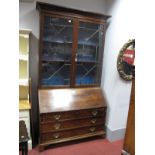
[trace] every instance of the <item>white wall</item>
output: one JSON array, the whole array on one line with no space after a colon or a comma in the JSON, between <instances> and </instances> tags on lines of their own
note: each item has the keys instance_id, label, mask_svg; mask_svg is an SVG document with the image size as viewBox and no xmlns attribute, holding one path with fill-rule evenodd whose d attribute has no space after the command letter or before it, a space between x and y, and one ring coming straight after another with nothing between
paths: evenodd
<instances>
[{"instance_id":1,"label":"white wall","mask_svg":"<svg viewBox=\"0 0 155 155\"><path fill-rule=\"evenodd\" d=\"M125 128L126 127L126 123L128 111L130 95L131 87L131 82L127 82L123 80L120 78L116 68L117 60L118 55L119 51L123 45L125 43L130 39L135 38L135 33L134 26L135 28L134 19L134 15L135 13L133 5L134 5L134 0L107 0L106 7L106 14L111 15L112 15L112 17L109 21L109 22L106 34L105 47L104 58L103 62L102 82L102 86L105 92L107 98L108 104L108 114L107 121L106 123L109 129L113 131Z\"/></svg>"},{"instance_id":2,"label":"white wall","mask_svg":"<svg viewBox=\"0 0 155 155\"><path fill-rule=\"evenodd\" d=\"M37 0L36 0L32 3L28 3L20 2L19 5L19 28L27 28L32 29L32 32L35 37L36 35L36 38L39 38L39 14L37 10L36 9L36 2ZM93 12L104 13L105 7L105 0L38 0L39 1L50 3L62 6L64 6L77 9L89 11Z\"/></svg>"}]
</instances>

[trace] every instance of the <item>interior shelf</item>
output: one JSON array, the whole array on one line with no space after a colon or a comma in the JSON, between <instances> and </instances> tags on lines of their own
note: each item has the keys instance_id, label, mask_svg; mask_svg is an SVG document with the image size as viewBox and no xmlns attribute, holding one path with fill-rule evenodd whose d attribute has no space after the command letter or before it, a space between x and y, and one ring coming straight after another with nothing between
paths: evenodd
<instances>
[{"instance_id":1,"label":"interior shelf","mask_svg":"<svg viewBox=\"0 0 155 155\"><path fill-rule=\"evenodd\" d=\"M71 28L74 26L70 25L65 25L55 24L51 24L49 25L44 25L44 28L49 31L50 31L51 28L53 28L53 26L56 27L60 27L65 28L66 27ZM89 30L90 31L94 31L95 33L96 29L97 28L90 28L82 26L80 26L79 29Z\"/></svg>"},{"instance_id":2,"label":"interior shelf","mask_svg":"<svg viewBox=\"0 0 155 155\"><path fill-rule=\"evenodd\" d=\"M67 62L70 62L70 60L65 60L61 59L63 60L59 59L42 59L42 63L47 63L48 62L49 63L56 62L60 63L58 62L65 62L63 63Z\"/></svg>"},{"instance_id":3,"label":"interior shelf","mask_svg":"<svg viewBox=\"0 0 155 155\"><path fill-rule=\"evenodd\" d=\"M19 85L22 86L28 86L29 84L28 79L19 79Z\"/></svg>"},{"instance_id":4,"label":"interior shelf","mask_svg":"<svg viewBox=\"0 0 155 155\"><path fill-rule=\"evenodd\" d=\"M62 39L59 40L55 39L49 39L43 38L43 42L52 43L66 44L72 44L72 42L70 41L65 41ZM87 41L79 41L78 44L79 45L94 46L92 47L96 46L94 47L98 46L98 42L97 44L90 41L89 42Z\"/></svg>"},{"instance_id":5,"label":"interior shelf","mask_svg":"<svg viewBox=\"0 0 155 155\"><path fill-rule=\"evenodd\" d=\"M60 63L62 62L67 63L71 61L69 60L62 60L58 59L60 60L56 60L50 59L52 60L47 60L43 59L42 62L42 63L46 63L44 64L49 63L55 62ZM99 63L96 61L92 61L94 60L90 61L82 60L77 60L76 63Z\"/></svg>"},{"instance_id":6,"label":"interior shelf","mask_svg":"<svg viewBox=\"0 0 155 155\"><path fill-rule=\"evenodd\" d=\"M90 61L81 60L77 60L77 63L99 63L96 61L92 61L94 60Z\"/></svg>"},{"instance_id":7,"label":"interior shelf","mask_svg":"<svg viewBox=\"0 0 155 155\"><path fill-rule=\"evenodd\" d=\"M63 39L57 40L59 39L49 39L43 38L43 42L54 43L63 44L67 43L65 44L72 44L72 42L70 41L64 41Z\"/></svg>"},{"instance_id":8,"label":"interior shelf","mask_svg":"<svg viewBox=\"0 0 155 155\"><path fill-rule=\"evenodd\" d=\"M28 61L28 55L23 54L19 54L19 60L22 61Z\"/></svg>"}]
</instances>

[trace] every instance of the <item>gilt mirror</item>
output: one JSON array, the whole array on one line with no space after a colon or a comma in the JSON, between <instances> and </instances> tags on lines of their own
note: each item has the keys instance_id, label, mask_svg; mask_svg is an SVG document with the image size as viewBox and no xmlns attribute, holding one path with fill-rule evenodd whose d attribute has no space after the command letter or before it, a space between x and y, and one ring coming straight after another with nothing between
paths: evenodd
<instances>
[{"instance_id":1,"label":"gilt mirror","mask_svg":"<svg viewBox=\"0 0 155 155\"><path fill-rule=\"evenodd\" d=\"M131 39L133 40L130 40L126 43L124 44L119 53L117 61L117 69L119 73L120 77L127 81L128 81L132 80L135 76L135 67L134 63L135 59L135 39Z\"/></svg>"}]
</instances>

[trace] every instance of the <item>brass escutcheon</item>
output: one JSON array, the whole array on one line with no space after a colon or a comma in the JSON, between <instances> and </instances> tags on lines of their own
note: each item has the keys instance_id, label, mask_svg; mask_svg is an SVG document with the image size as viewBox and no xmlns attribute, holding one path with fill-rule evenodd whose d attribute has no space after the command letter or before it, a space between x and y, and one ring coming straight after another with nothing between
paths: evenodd
<instances>
[{"instance_id":1,"label":"brass escutcheon","mask_svg":"<svg viewBox=\"0 0 155 155\"><path fill-rule=\"evenodd\" d=\"M55 124L54 127L56 130L60 129L61 124Z\"/></svg>"},{"instance_id":2,"label":"brass escutcheon","mask_svg":"<svg viewBox=\"0 0 155 155\"><path fill-rule=\"evenodd\" d=\"M55 134L52 136L56 139L60 137L60 134L58 133L56 134Z\"/></svg>"},{"instance_id":3,"label":"brass escutcheon","mask_svg":"<svg viewBox=\"0 0 155 155\"><path fill-rule=\"evenodd\" d=\"M97 123L96 122L96 119L92 119L91 122L93 124Z\"/></svg>"},{"instance_id":4,"label":"brass escutcheon","mask_svg":"<svg viewBox=\"0 0 155 155\"><path fill-rule=\"evenodd\" d=\"M54 118L57 120L59 120L61 116L62 115L54 115Z\"/></svg>"},{"instance_id":5,"label":"brass escutcheon","mask_svg":"<svg viewBox=\"0 0 155 155\"><path fill-rule=\"evenodd\" d=\"M92 110L92 115L95 116L99 113L98 112L97 110L93 111Z\"/></svg>"},{"instance_id":6,"label":"brass escutcheon","mask_svg":"<svg viewBox=\"0 0 155 155\"><path fill-rule=\"evenodd\" d=\"M97 129L95 127L91 127L90 130L92 132L93 132Z\"/></svg>"}]
</instances>

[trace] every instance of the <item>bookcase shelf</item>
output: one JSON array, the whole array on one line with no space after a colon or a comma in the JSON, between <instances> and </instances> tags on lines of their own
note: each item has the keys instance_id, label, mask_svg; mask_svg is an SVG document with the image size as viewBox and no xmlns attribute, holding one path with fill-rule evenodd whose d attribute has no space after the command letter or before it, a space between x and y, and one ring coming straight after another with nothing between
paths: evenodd
<instances>
[{"instance_id":1,"label":"bookcase shelf","mask_svg":"<svg viewBox=\"0 0 155 155\"><path fill-rule=\"evenodd\" d=\"M29 30L24 29L19 31L19 100L29 100L29 35L31 31Z\"/></svg>"}]
</instances>

